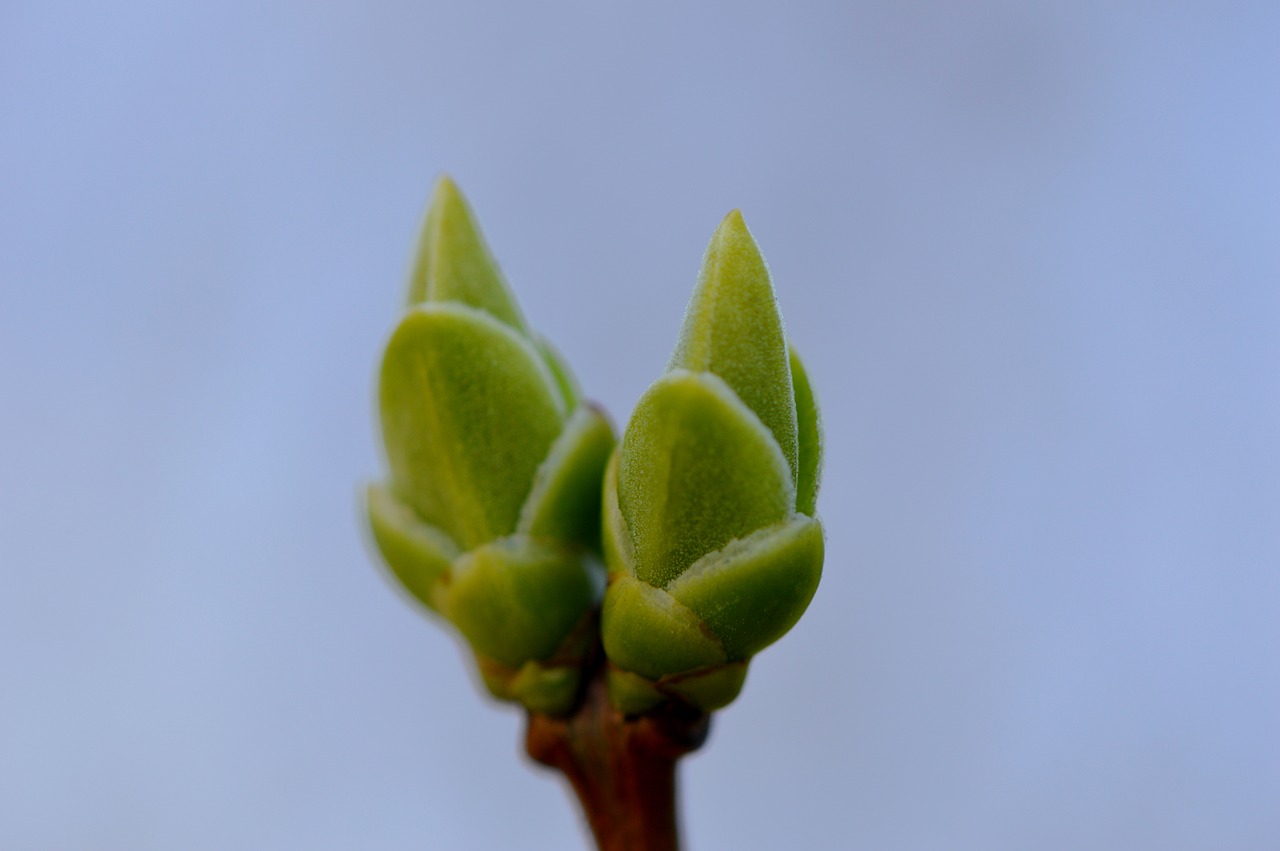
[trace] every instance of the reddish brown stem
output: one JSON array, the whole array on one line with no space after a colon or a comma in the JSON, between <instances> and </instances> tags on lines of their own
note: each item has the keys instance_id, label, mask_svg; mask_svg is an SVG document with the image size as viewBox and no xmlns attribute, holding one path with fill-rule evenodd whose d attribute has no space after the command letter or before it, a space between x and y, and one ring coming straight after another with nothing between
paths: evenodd
<instances>
[{"instance_id":1,"label":"reddish brown stem","mask_svg":"<svg viewBox=\"0 0 1280 851\"><path fill-rule=\"evenodd\" d=\"M602 669L597 669L575 714L564 719L530 713L525 747L532 758L563 773L573 786L600 851L679 851L676 788L676 769L679 758L704 744L709 728L709 716L673 708L635 719L626 719L610 705Z\"/></svg>"}]
</instances>

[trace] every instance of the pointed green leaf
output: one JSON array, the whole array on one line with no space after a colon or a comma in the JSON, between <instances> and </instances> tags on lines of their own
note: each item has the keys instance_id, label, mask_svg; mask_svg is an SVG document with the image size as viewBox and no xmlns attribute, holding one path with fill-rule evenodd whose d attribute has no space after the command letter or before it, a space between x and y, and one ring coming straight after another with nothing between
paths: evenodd
<instances>
[{"instance_id":1,"label":"pointed green leaf","mask_svg":"<svg viewBox=\"0 0 1280 851\"><path fill-rule=\"evenodd\" d=\"M606 591L602 612L601 635L605 651L610 661L620 668L653 679L666 675L720 664L727 660L718 641L707 632L696 615L665 592L626 576L612 580Z\"/></svg>"},{"instance_id":2,"label":"pointed green leaf","mask_svg":"<svg viewBox=\"0 0 1280 851\"><path fill-rule=\"evenodd\" d=\"M532 535L576 541L594 549L598 548L600 535L601 481L614 445L612 428L600 410L592 405L582 405L571 416L536 475L533 487L522 509L516 531Z\"/></svg>"},{"instance_id":3,"label":"pointed green leaf","mask_svg":"<svg viewBox=\"0 0 1280 851\"><path fill-rule=\"evenodd\" d=\"M410 305L422 302L458 302L483 311L514 328L525 331L526 326L517 304L487 246L467 202L454 182L446 175L437 181L422 233L418 254L411 277L408 301Z\"/></svg>"},{"instance_id":4,"label":"pointed green leaf","mask_svg":"<svg viewBox=\"0 0 1280 851\"><path fill-rule=\"evenodd\" d=\"M513 536L485 545L462 556L455 563L446 614L476 651L510 667L518 667L530 660L545 660L551 657L600 597L598 582L581 550L523 536Z\"/></svg>"},{"instance_id":5,"label":"pointed green leaf","mask_svg":"<svg viewBox=\"0 0 1280 851\"><path fill-rule=\"evenodd\" d=\"M810 516L815 514L817 497L821 482L823 454L823 440L822 423L819 408L804 366L793 346L790 350L790 361L795 394L799 439L799 463L797 481L797 511Z\"/></svg>"},{"instance_id":6,"label":"pointed green leaf","mask_svg":"<svg viewBox=\"0 0 1280 851\"><path fill-rule=\"evenodd\" d=\"M366 507L374 540L390 569L408 591L433 610L437 610L438 580L448 573L451 563L460 554L456 544L444 533L421 520L410 507L399 500L380 484L370 484L366 490Z\"/></svg>"},{"instance_id":7,"label":"pointed green leaf","mask_svg":"<svg viewBox=\"0 0 1280 851\"><path fill-rule=\"evenodd\" d=\"M701 559L668 587L669 594L696 613L722 642L730 660L745 660L782 636L799 620L817 590L823 561L824 544L821 526L817 520L801 515L794 520L759 531Z\"/></svg>"},{"instance_id":8,"label":"pointed green leaf","mask_svg":"<svg viewBox=\"0 0 1280 851\"><path fill-rule=\"evenodd\" d=\"M657 587L665 586L698 558L762 527L777 523L791 514L796 497L791 473L772 435L720 378L711 374L673 370L653 385L639 401L623 440L619 454L618 501L634 540L634 576Z\"/></svg>"},{"instance_id":9,"label":"pointed green leaf","mask_svg":"<svg viewBox=\"0 0 1280 851\"><path fill-rule=\"evenodd\" d=\"M794 476L798 466L797 423L785 335L768 268L739 211L735 210L726 217L713 237L706 253L700 277L688 307L670 367L711 372L721 377L772 432Z\"/></svg>"},{"instance_id":10,"label":"pointed green leaf","mask_svg":"<svg viewBox=\"0 0 1280 851\"><path fill-rule=\"evenodd\" d=\"M509 328L481 312L459 305L427 304L409 311L388 343L381 371L380 401L383 435L395 487L425 520L443 529L466 550L513 531L536 471L561 429L563 414L552 378L532 345Z\"/></svg>"}]
</instances>

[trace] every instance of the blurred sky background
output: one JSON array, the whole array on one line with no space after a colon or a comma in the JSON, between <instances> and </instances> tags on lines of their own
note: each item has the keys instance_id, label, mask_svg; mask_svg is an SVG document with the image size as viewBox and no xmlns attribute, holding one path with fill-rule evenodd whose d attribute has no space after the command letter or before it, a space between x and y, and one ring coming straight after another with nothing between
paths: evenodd
<instances>
[{"instance_id":1,"label":"blurred sky background","mask_svg":"<svg viewBox=\"0 0 1280 851\"><path fill-rule=\"evenodd\" d=\"M742 698L716 719L710 744L683 767L685 829L690 849L1278 849L1280 830L1280 5L1272 2L838 2L818 3L2 2L0 12L0 848L10 851L269 849L571 849L586 842L559 781L521 761L521 717L482 698L454 642L393 592L365 548L356 488L381 472L373 409L373 373L399 304L432 180L447 170L467 193L525 309L619 422L664 366L708 238L726 211L740 206L771 263L784 314L823 401L829 449L821 507L830 539L824 584L800 626L756 660Z\"/></svg>"}]
</instances>

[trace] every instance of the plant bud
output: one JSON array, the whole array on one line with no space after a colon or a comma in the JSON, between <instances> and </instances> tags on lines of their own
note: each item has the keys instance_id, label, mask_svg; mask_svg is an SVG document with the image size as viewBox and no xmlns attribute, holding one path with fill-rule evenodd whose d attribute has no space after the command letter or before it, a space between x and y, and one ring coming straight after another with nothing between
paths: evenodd
<instances>
[{"instance_id":1,"label":"plant bud","mask_svg":"<svg viewBox=\"0 0 1280 851\"><path fill-rule=\"evenodd\" d=\"M750 657L785 634L799 619L817 589L823 558L823 532L815 512L821 465L821 431L817 405L800 361L787 342L767 267L739 212L726 217L710 243L668 370L641 398L605 475L604 552L610 576L602 610L602 637L609 664L610 692L616 707L629 714L642 713L672 698L709 712L731 702L741 690Z\"/></svg>"},{"instance_id":2,"label":"plant bud","mask_svg":"<svg viewBox=\"0 0 1280 851\"><path fill-rule=\"evenodd\" d=\"M578 689L582 664L593 643L594 616L604 581L597 559L601 478L615 441L609 423L598 409L580 401L572 375L551 348L527 326L458 189L447 177L435 189L410 287L407 311L388 342L379 374L379 410L390 480L368 487L366 504L375 543L397 579L415 598L451 622L471 645L485 686L496 696L551 715L569 710Z\"/></svg>"}]
</instances>

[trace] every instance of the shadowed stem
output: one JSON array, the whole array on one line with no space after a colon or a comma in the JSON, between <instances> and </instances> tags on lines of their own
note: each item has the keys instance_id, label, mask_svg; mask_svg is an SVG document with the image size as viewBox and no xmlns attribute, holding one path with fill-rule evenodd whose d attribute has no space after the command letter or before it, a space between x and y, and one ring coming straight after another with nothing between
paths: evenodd
<instances>
[{"instance_id":1,"label":"shadowed stem","mask_svg":"<svg viewBox=\"0 0 1280 851\"><path fill-rule=\"evenodd\" d=\"M677 817L676 770L678 759L704 744L710 727L710 717L687 708L673 708L628 720L609 703L603 665L596 668L574 715L560 719L530 712L525 747L532 759L562 772L572 785L594 835L599 851L678 851L680 843Z\"/></svg>"}]
</instances>

